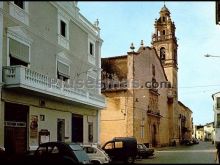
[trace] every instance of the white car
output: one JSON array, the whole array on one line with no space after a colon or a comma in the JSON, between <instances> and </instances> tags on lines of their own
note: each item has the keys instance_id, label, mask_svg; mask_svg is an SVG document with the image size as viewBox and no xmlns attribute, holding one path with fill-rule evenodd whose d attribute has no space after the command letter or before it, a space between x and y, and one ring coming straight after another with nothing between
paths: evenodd
<instances>
[{"instance_id":1,"label":"white car","mask_svg":"<svg viewBox=\"0 0 220 165\"><path fill-rule=\"evenodd\" d=\"M90 159L91 163L96 164L106 164L110 163L111 159L110 158L106 152L96 145L90 144L83 144L81 145L86 152Z\"/></svg>"}]
</instances>

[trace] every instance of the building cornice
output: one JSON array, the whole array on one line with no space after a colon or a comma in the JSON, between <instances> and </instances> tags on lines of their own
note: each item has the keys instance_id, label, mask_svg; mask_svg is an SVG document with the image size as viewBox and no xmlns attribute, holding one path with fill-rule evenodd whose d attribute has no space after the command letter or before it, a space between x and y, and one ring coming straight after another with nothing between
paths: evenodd
<instances>
[{"instance_id":1,"label":"building cornice","mask_svg":"<svg viewBox=\"0 0 220 165\"><path fill-rule=\"evenodd\" d=\"M67 9L65 5L60 2L57 2L49 1L52 5L58 9L62 9L63 13L64 13L69 17L70 17L71 20L83 30L94 36L97 40L103 42L103 41L99 36L99 30L96 29L93 24L88 21L80 12L79 14L79 8L77 7L72 7L72 10L70 7L68 8Z\"/></svg>"}]
</instances>

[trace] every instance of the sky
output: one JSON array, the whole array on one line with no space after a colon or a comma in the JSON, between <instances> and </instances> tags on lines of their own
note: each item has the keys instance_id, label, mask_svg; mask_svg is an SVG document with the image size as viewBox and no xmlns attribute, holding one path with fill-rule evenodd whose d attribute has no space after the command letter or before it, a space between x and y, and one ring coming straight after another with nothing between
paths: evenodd
<instances>
[{"instance_id":1,"label":"sky","mask_svg":"<svg viewBox=\"0 0 220 165\"><path fill-rule=\"evenodd\" d=\"M204 57L206 53L217 56L220 56L219 46L220 30L220 25L216 25L215 20L215 1L207 1L201 2L190 1L174 2L170 1L165 3L171 14L171 19L175 22L178 47L178 99L193 111L193 121L196 125L208 123L214 121L213 103L212 94L220 91L220 76L218 76L220 72L220 58L216 57ZM107 57L127 54L132 41L137 50L139 48L141 40L143 40L145 46L151 46L151 36L154 31L154 22L156 18L159 18L159 12L164 4L164 1L135 1L131 2L109 1L87 1L79 1L78 4L80 11L92 24L97 18L99 21L99 26L101 29L101 37L104 41L101 48L102 53L101 57Z\"/></svg>"}]
</instances>

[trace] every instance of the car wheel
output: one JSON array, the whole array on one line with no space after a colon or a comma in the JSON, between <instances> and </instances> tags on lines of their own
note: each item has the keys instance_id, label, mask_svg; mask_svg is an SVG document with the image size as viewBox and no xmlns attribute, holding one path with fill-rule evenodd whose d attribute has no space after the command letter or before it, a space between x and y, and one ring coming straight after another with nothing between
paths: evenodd
<instances>
[{"instance_id":1,"label":"car wheel","mask_svg":"<svg viewBox=\"0 0 220 165\"><path fill-rule=\"evenodd\" d=\"M130 156L127 158L127 159L126 163L130 164L134 163L134 158Z\"/></svg>"}]
</instances>

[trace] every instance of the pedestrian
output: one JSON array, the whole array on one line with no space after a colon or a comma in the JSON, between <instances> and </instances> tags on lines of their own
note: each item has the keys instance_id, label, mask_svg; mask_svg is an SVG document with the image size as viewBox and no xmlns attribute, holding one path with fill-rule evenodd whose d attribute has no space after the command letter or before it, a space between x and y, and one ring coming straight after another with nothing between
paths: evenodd
<instances>
[{"instance_id":1,"label":"pedestrian","mask_svg":"<svg viewBox=\"0 0 220 165\"><path fill-rule=\"evenodd\" d=\"M220 158L220 143L217 143L216 148L217 149L216 156L216 160L215 158L216 163L219 163L220 165L220 160L219 162Z\"/></svg>"}]
</instances>

